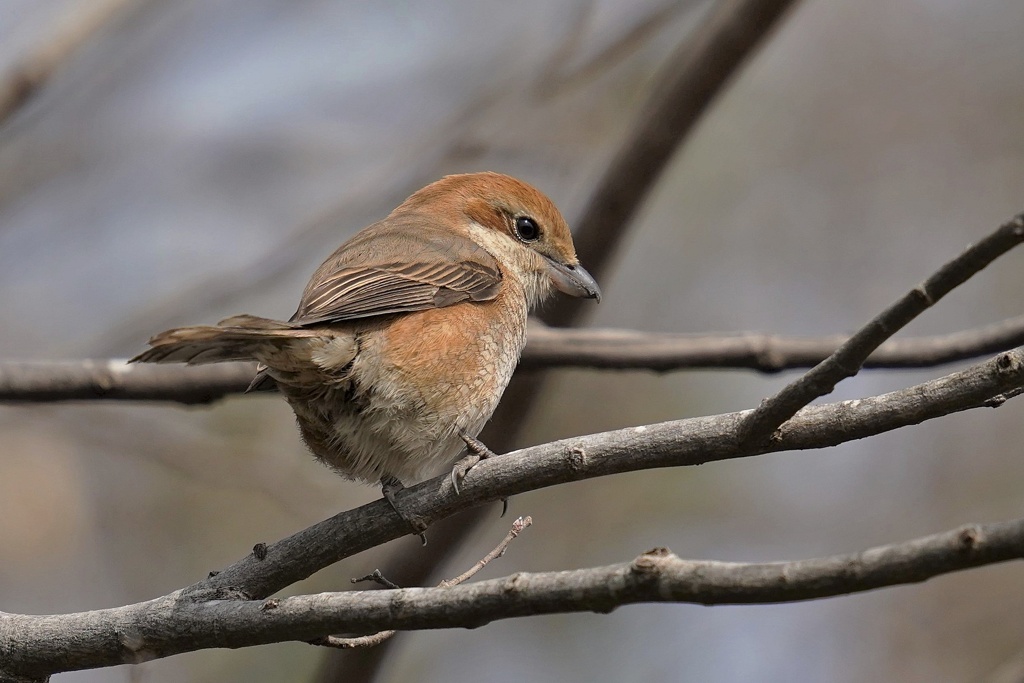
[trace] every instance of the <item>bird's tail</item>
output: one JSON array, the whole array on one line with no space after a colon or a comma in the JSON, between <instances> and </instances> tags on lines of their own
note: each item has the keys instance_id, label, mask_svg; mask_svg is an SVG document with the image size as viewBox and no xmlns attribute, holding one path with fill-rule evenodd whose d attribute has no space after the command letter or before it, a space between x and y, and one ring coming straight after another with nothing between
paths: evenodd
<instances>
[{"instance_id":1,"label":"bird's tail","mask_svg":"<svg viewBox=\"0 0 1024 683\"><path fill-rule=\"evenodd\" d=\"M195 326L172 329L161 333L149 340L150 349L132 358L129 362L146 362L161 363L182 362L190 364L200 364L230 361L251 361L260 360L298 339L316 336L315 332L284 322L247 315L239 315L221 321L215 326Z\"/></svg>"}]
</instances>

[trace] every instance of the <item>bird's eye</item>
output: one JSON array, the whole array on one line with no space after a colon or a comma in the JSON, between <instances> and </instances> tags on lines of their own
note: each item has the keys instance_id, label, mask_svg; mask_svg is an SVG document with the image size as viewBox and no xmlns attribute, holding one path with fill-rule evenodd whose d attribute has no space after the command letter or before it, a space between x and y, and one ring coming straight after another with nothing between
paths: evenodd
<instances>
[{"instance_id":1,"label":"bird's eye","mask_svg":"<svg viewBox=\"0 0 1024 683\"><path fill-rule=\"evenodd\" d=\"M516 235L522 242L532 242L539 239L541 231L535 220L527 216L520 216L515 219L515 229Z\"/></svg>"}]
</instances>

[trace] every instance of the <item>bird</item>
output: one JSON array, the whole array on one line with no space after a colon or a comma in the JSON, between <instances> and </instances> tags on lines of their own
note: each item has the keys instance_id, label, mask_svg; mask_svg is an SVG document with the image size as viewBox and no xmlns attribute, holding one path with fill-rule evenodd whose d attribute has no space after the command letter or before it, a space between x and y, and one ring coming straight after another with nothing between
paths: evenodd
<instances>
[{"instance_id":1,"label":"bird","mask_svg":"<svg viewBox=\"0 0 1024 683\"><path fill-rule=\"evenodd\" d=\"M379 485L394 510L424 542L425 522L401 509L394 496L407 482L418 481L451 465L455 492L474 462L494 454L476 438L494 412L526 345L527 316L556 291L600 302L601 289L578 259L569 227L554 203L536 188L511 176L490 172L448 175L416 191L383 219L363 229L333 252L311 276L294 314L286 321L239 314L214 324L167 329L149 340L150 347L129 362L202 364L232 361L256 361L259 365L249 391L279 390L294 411L301 438L315 457L345 478Z\"/></svg>"}]
</instances>

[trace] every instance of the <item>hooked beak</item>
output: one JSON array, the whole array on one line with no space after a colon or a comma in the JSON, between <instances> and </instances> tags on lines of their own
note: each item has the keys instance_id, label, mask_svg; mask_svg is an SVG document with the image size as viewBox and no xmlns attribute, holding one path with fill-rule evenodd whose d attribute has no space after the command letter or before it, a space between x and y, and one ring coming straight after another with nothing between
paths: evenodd
<instances>
[{"instance_id":1,"label":"hooked beak","mask_svg":"<svg viewBox=\"0 0 1024 683\"><path fill-rule=\"evenodd\" d=\"M568 265L548 258L549 275L553 283L558 290L573 297L588 298L593 298L599 303L601 299L601 291L593 276L580 265Z\"/></svg>"}]
</instances>

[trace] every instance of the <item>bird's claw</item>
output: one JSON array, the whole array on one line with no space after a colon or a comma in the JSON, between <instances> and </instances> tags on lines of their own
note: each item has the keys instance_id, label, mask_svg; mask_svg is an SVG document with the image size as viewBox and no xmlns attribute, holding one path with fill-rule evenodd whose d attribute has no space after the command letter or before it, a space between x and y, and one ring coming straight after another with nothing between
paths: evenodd
<instances>
[{"instance_id":1,"label":"bird's claw","mask_svg":"<svg viewBox=\"0 0 1024 683\"><path fill-rule=\"evenodd\" d=\"M481 460L481 456L470 453L463 458L456 462L452 469L450 477L456 495L460 495L460 484L465 478L469 471Z\"/></svg>"},{"instance_id":2,"label":"bird's claw","mask_svg":"<svg viewBox=\"0 0 1024 683\"><path fill-rule=\"evenodd\" d=\"M419 535L422 545L428 544L424 533L428 525L422 519L417 516L409 514L401 509L397 503L395 494L405 488L401 481L392 476L386 476L381 478L381 486L383 495L393 509L410 527L414 535Z\"/></svg>"},{"instance_id":3,"label":"bird's claw","mask_svg":"<svg viewBox=\"0 0 1024 683\"><path fill-rule=\"evenodd\" d=\"M497 456L492 450L476 438L463 433L459 435L465 443L468 453L453 466L451 474L451 482L456 495L460 495L459 485L463 481L470 470L482 460ZM508 509L508 498L502 498L503 509L500 516L504 517Z\"/></svg>"}]
</instances>

